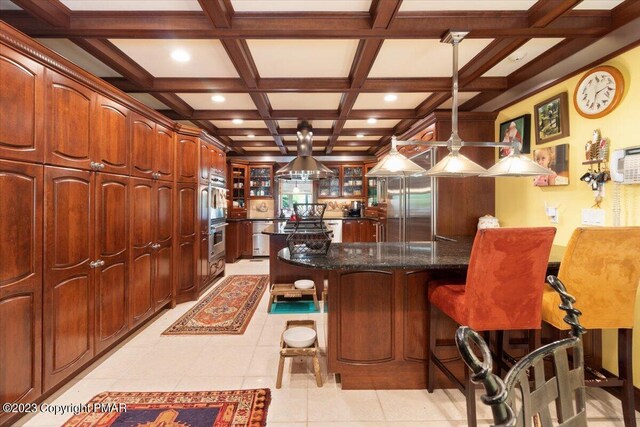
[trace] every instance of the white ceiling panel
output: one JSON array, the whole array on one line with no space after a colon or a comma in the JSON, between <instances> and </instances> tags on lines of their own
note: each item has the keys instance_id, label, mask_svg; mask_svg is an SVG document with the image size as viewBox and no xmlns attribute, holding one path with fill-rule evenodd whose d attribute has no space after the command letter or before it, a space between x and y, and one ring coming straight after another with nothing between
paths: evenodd
<instances>
[{"instance_id":1,"label":"white ceiling panel","mask_svg":"<svg viewBox=\"0 0 640 427\"><path fill-rule=\"evenodd\" d=\"M312 151L322 151L326 149L326 146L318 146L314 145L312 148ZM288 145L287 150L292 151L297 151L297 146L289 146Z\"/></svg>"},{"instance_id":2,"label":"white ceiling panel","mask_svg":"<svg viewBox=\"0 0 640 427\"><path fill-rule=\"evenodd\" d=\"M272 108L275 110L286 110L293 109L298 110L321 109L338 109L342 93L268 93L268 97Z\"/></svg>"},{"instance_id":3,"label":"white ceiling panel","mask_svg":"<svg viewBox=\"0 0 640 427\"><path fill-rule=\"evenodd\" d=\"M270 146L266 147L242 147L245 151L250 152L258 152L269 151L278 152L280 151L279 147L275 146L272 147Z\"/></svg>"},{"instance_id":4,"label":"white ceiling panel","mask_svg":"<svg viewBox=\"0 0 640 427\"><path fill-rule=\"evenodd\" d=\"M262 12L315 11L319 12L328 11L352 11L367 12L371 4L371 0L279 0L231 0L233 7L236 12L254 12L258 11Z\"/></svg>"},{"instance_id":5,"label":"white ceiling panel","mask_svg":"<svg viewBox=\"0 0 640 427\"><path fill-rule=\"evenodd\" d=\"M367 151L371 148L370 147L364 146L335 146L331 149L334 151Z\"/></svg>"},{"instance_id":6,"label":"white ceiling panel","mask_svg":"<svg viewBox=\"0 0 640 427\"><path fill-rule=\"evenodd\" d=\"M347 77L349 73L358 45L358 40L247 40L253 58L261 77Z\"/></svg>"},{"instance_id":7,"label":"white ceiling panel","mask_svg":"<svg viewBox=\"0 0 640 427\"><path fill-rule=\"evenodd\" d=\"M338 137L338 141L376 141L380 139L383 135L374 136L370 135L366 135L361 138L357 138L356 136L349 135L347 136L340 136Z\"/></svg>"},{"instance_id":8,"label":"white ceiling panel","mask_svg":"<svg viewBox=\"0 0 640 427\"><path fill-rule=\"evenodd\" d=\"M177 95L190 105L194 109L201 110L255 110L256 107L251 98L250 95L241 93L225 94L226 101L223 103L216 103L211 100L211 94L203 93L178 93ZM238 118L242 118L242 114L238 114Z\"/></svg>"},{"instance_id":9,"label":"white ceiling panel","mask_svg":"<svg viewBox=\"0 0 640 427\"><path fill-rule=\"evenodd\" d=\"M333 120L312 120L311 123L314 128L331 128L333 125ZM277 120L279 128L297 128L298 122L297 120Z\"/></svg>"},{"instance_id":10,"label":"white ceiling panel","mask_svg":"<svg viewBox=\"0 0 640 427\"><path fill-rule=\"evenodd\" d=\"M528 10L537 0L485 0L481 1L473 0L449 0L445 1L439 0L404 0L401 5L399 10L400 12L415 11L430 11L453 10L463 10L467 11L478 10Z\"/></svg>"},{"instance_id":11,"label":"white ceiling panel","mask_svg":"<svg viewBox=\"0 0 640 427\"><path fill-rule=\"evenodd\" d=\"M61 0L62 3L72 10L98 11L102 10L107 11L134 11L138 10L143 11L202 11L197 0Z\"/></svg>"},{"instance_id":12,"label":"white ceiling panel","mask_svg":"<svg viewBox=\"0 0 640 427\"><path fill-rule=\"evenodd\" d=\"M116 46L155 77L238 77L238 74L220 42L216 40L170 39L110 39ZM191 57L190 62L176 62L171 59L171 52L179 48L189 53Z\"/></svg>"},{"instance_id":13,"label":"white ceiling panel","mask_svg":"<svg viewBox=\"0 0 640 427\"><path fill-rule=\"evenodd\" d=\"M459 102L458 103L459 105L469 100L481 92L459 92L458 97ZM440 109L451 109L453 104L452 98L449 98L448 100L441 104L436 108Z\"/></svg>"},{"instance_id":14,"label":"white ceiling panel","mask_svg":"<svg viewBox=\"0 0 640 427\"><path fill-rule=\"evenodd\" d=\"M387 93L360 93L354 105L353 109L411 109L416 107L428 97L432 93L395 93L397 99L391 102L387 102L383 99Z\"/></svg>"},{"instance_id":15,"label":"white ceiling panel","mask_svg":"<svg viewBox=\"0 0 640 427\"><path fill-rule=\"evenodd\" d=\"M370 124L365 120L346 120L344 128L360 128L364 129L371 128L391 128L395 126L400 120L379 120L374 124Z\"/></svg>"},{"instance_id":16,"label":"white ceiling panel","mask_svg":"<svg viewBox=\"0 0 640 427\"><path fill-rule=\"evenodd\" d=\"M0 0L0 10L22 10L21 8L9 0Z\"/></svg>"},{"instance_id":17,"label":"white ceiling panel","mask_svg":"<svg viewBox=\"0 0 640 427\"><path fill-rule=\"evenodd\" d=\"M219 128L265 128L267 127L264 121L260 120L246 120L241 124L235 124L230 120L209 120L213 125Z\"/></svg>"},{"instance_id":18,"label":"white ceiling panel","mask_svg":"<svg viewBox=\"0 0 640 427\"><path fill-rule=\"evenodd\" d=\"M272 137L263 135L264 136L256 136L252 138L245 135L239 135L237 136L232 136L228 137L230 138L234 141L254 141L258 140L263 141L267 140L270 141L274 139ZM245 133L249 134L250 132L248 131ZM275 140L274 143L275 145Z\"/></svg>"},{"instance_id":19,"label":"white ceiling panel","mask_svg":"<svg viewBox=\"0 0 640 427\"><path fill-rule=\"evenodd\" d=\"M151 95L147 93L127 93L138 100L147 106L153 109L160 110L165 110L170 108L160 101ZM190 126L194 126L192 123Z\"/></svg>"},{"instance_id":20,"label":"white ceiling panel","mask_svg":"<svg viewBox=\"0 0 640 427\"><path fill-rule=\"evenodd\" d=\"M539 38L530 40L510 55L484 74L484 76L491 77L502 77L507 76L537 57L564 39L562 38Z\"/></svg>"},{"instance_id":21,"label":"white ceiling panel","mask_svg":"<svg viewBox=\"0 0 640 427\"><path fill-rule=\"evenodd\" d=\"M623 2L625 0L584 0L573 9L580 10L578 9L593 10L609 10L614 8Z\"/></svg>"},{"instance_id":22,"label":"white ceiling panel","mask_svg":"<svg viewBox=\"0 0 640 427\"><path fill-rule=\"evenodd\" d=\"M368 76L373 78L398 77L450 77L452 73L452 61L453 55L452 46L447 43L441 43L438 39L406 40L393 39L385 41ZM459 68L461 68L490 43L493 39L466 39L459 44Z\"/></svg>"},{"instance_id":23,"label":"white ceiling panel","mask_svg":"<svg viewBox=\"0 0 640 427\"><path fill-rule=\"evenodd\" d=\"M100 77L120 77L121 75L111 68L88 53L86 51L67 39L42 38L36 40L69 60L84 69Z\"/></svg>"}]
</instances>

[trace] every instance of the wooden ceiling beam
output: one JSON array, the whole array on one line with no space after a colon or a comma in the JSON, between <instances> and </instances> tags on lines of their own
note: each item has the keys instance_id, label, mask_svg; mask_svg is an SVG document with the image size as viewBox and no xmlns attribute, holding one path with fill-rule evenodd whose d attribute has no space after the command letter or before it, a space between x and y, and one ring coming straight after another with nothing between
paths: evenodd
<instances>
[{"instance_id":1,"label":"wooden ceiling beam","mask_svg":"<svg viewBox=\"0 0 640 427\"><path fill-rule=\"evenodd\" d=\"M567 12L571 11L575 6L582 2L582 0L538 0L528 11L528 15L529 27L534 28L541 28L545 27Z\"/></svg>"},{"instance_id":2,"label":"wooden ceiling beam","mask_svg":"<svg viewBox=\"0 0 640 427\"><path fill-rule=\"evenodd\" d=\"M141 14L137 12L109 11L71 12L71 20L68 28L45 25L39 20L22 11L3 11L3 20L34 37L135 38L165 38L170 34L172 38L207 38L230 39L267 38L273 39L290 38L316 39L419 38L439 38L450 28L463 28L471 32L468 37L473 38L517 37L587 37L600 35L608 31L611 24L611 11L571 11L554 21L550 26L542 28L530 28L527 11L499 11L488 13L483 11L429 12L398 13L387 28L371 28L371 19L369 13L315 13L311 12L242 14L234 14L232 28L214 28L210 20L201 12L152 11Z\"/></svg>"},{"instance_id":3,"label":"wooden ceiling beam","mask_svg":"<svg viewBox=\"0 0 640 427\"><path fill-rule=\"evenodd\" d=\"M370 7L371 24L371 28L375 29L379 28L386 29L394 19L398 12L402 3L402 0L373 0Z\"/></svg>"},{"instance_id":4,"label":"wooden ceiling beam","mask_svg":"<svg viewBox=\"0 0 640 427\"><path fill-rule=\"evenodd\" d=\"M640 16L640 3L636 0L626 0L611 11L612 23L612 30L620 27L634 20Z\"/></svg>"},{"instance_id":5,"label":"wooden ceiling beam","mask_svg":"<svg viewBox=\"0 0 640 427\"><path fill-rule=\"evenodd\" d=\"M188 116L182 115L170 110L159 110L161 113L174 120L231 120L236 118L240 118L244 120L262 120L263 118L259 112L254 110L195 110ZM338 120L340 116L339 110L272 110L270 115L272 120ZM364 120L374 116L378 119L401 119L420 118L416 114L414 109L389 109L383 110L375 109L371 110L368 109L364 110L351 110L348 120Z\"/></svg>"},{"instance_id":6,"label":"wooden ceiling beam","mask_svg":"<svg viewBox=\"0 0 640 427\"><path fill-rule=\"evenodd\" d=\"M102 62L124 76L124 80L129 80L131 84L143 88L149 87L153 86L154 78L149 72L134 61L127 55L107 39L90 39L72 38L71 41Z\"/></svg>"},{"instance_id":7,"label":"wooden ceiling beam","mask_svg":"<svg viewBox=\"0 0 640 427\"><path fill-rule=\"evenodd\" d=\"M250 89L245 86L243 80L238 78L155 78L151 84L145 86L139 85L120 77L109 77L104 80L126 92L165 92L188 93L209 93L213 92L228 93L263 92L351 92L355 91L371 93L404 92L434 92L451 90L451 79L446 77L404 78L368 78L360 88L352 88L350 80L346 78L259 78L258 88ZM506 77L480 77L459 88L465 91L474 91L507 89Z\"/></svg>"},{"instance_id":8,"label":"wooden ceiling beam","mask_svg":"<svg viewBox=\"0 0 640 427\"><path fill-rule=\"evenodd\" d=\"M38 20L42 21L55 28L64 29L69 28L71 20L71 10L58 0L13 0L13 3L20 7Z\"/></svg>"},{"instance_id":9,"label":"wooden ceiling beam","mask_svg":"<svg viewBox=\"0 0 640 427\"><path fill-rule=\"evenodd\" d=\"M192 107L181 98L174 93L152 93L151 95L169 107L178 114L184 117L191 117L193 113Z\"/></svg>"},{"instance_id":10,"label":"wooden ceiling beam","mask_svg":"<svg viewBox=\"0 0 640 427\"><path fill-rule=\"evenodd\" d=\"M232 5L228 2L224 0L198 0L200 6L216 28L225 29L231 28L232 24L233 10Z\"/></svg>"}]
</instances>

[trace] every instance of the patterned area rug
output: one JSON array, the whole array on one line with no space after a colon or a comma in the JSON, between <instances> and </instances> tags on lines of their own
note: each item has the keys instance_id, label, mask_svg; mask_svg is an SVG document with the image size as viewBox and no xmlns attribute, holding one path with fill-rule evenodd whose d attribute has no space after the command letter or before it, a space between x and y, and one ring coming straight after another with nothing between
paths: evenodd
<instances>
[{"instance_id":1,"label":"patterned area rug","mask_svg":"<svg viewBox=\"0 0 640 427\"><path fill-rule=\"evenodd\" d=\"M226 278L219 284L206 296L176 322L163 332L164 335L185 334L243 334L263 294L269 283L269 275L233 275Z\"/></svg>"},{"instance_id":2,"label":"patterned area rug","mask_svg":"<svg viewBox=\"0 0 640 427\"><path fill-rule=\"evenodd\" d=\"M91 399L82 409L88 411L73 415L62 427L161 427L245 427L260 427L266 425L267 411L270 400L270 389L254 389L250 390L183 392L104 392Z\"/></svg>"}]
</instances>

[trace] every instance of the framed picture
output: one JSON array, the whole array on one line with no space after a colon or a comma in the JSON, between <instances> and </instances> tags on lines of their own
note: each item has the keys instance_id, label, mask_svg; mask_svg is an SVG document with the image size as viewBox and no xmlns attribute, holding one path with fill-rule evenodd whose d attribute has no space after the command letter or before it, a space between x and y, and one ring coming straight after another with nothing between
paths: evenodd
<instances>
[{"instance_id":1,"label":"framed picture","mask_svg":"<svg viewBox=\"0 0 640 427\"><path fill-rule=\"evenodd\" d=\"M548 99L534 106L535 118L535 126L536 144L541 144L545 143L569 136L568 95L566 91Z\"/></svg>"},{"instance_id":2,"label":"framed picture","mask_svg":"<svg viewBox=\"0 0 640 427\"><path fill-rule=\"evenodd\" d=\"M535 150L533 158L537 163L552 170L555 174L538 176L534 178L534 186L541 186L539 187L569 185L569 144L562 144L556 146L540 148Z\"/></svg>"},{"instance_id":3,"label":"framed picture","mask_svg":"<svg viewBox=\"0 0 640 427\"><path fill-rule=\"evenodd\" d=\"M530 153L531 114L526 114L504 122L500 124L500 141L503 142L518 141L520 145L520 153ZM510 147L501 147L499 151L499 157L501 158L506 156L511 152L512 148Z\"/></svg>"}]
</instances>

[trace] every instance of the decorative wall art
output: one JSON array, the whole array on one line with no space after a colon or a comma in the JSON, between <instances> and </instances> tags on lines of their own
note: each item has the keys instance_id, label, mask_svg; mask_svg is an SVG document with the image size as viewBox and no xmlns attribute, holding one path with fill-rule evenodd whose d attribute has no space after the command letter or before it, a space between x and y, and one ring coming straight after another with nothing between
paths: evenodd
<instances>
[{"instance_id":1,"label":"decorative wall art","mask_svg":"<svg viewBox=\"0 0 640 427\"><path fill-rule=\"evenodd\" d=\"M530 146L531 114L526 114L510 120L508 120L500 124L500 132L501 142L509 142L515 140L520 143L520 153L530 153ZM511 152L511 147L502 147L499 151L499 157L501 158L506 156Z\"/></svg>"},{"instance_id":2,"label":"decorative wall art","mask_svg":"<svg viewBox=\"0 0 640 427\"><path fill-rule=\"evenodd\" d=\"M541 148L534 150L534 159L537 163L554 171L553 175L542 175L534 178L534 186L557 186L569 184L569 144L562 144L560 145Z\"/></svg>"},{"instance_id":3,"label":"decorative wall art","mask_svg":"<svg viewBox=\"0 0 640 427\"><path fill-rule=\"evenodd\" d=\"M535 126L536 144L542 144L566 137L570 136L569 129L568 96L567 92L563 92L548 99L534 106L535 118Z\"/></svg>"}]
</instances>

